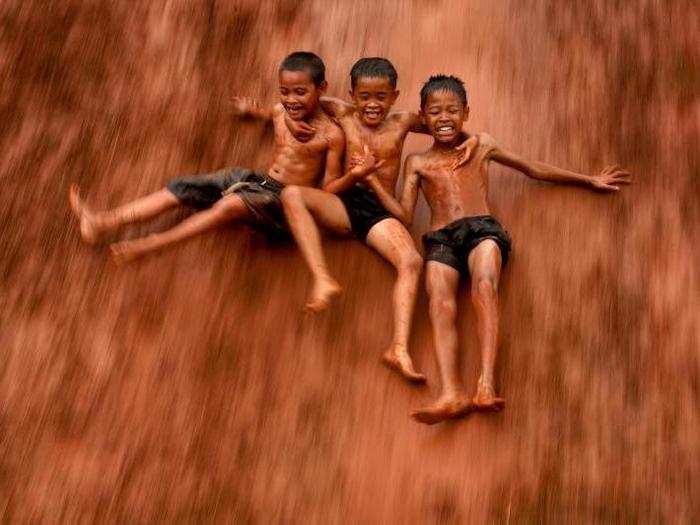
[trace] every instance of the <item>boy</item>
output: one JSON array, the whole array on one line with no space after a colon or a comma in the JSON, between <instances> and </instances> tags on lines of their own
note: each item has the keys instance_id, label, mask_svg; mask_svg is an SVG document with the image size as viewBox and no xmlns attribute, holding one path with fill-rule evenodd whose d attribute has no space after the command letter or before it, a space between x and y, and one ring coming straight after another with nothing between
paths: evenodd
<instances>
[{"instance_id":1,"label":"boy","mask_svg":"<svg viewBox=\"0 0 700 525\"><path fill-rule=\"evenodd\" d=\"M528 161L502 148L489 135L481 134L471 162L457 170L452 168L454 160L461 153L454 148L463 141L460 131L469 113L466 91L461 80L455 77L441 75L430 78L421 91L421 111L426 125L434 140L433 147L424 153L408 156L404 168L405 184L401 202L404 213L398 216L407 223L411 222L420 187L432 212L431 231L423 237L427 267L426 278L435 349L442 385L442 394L433 405L413 412L413 417L420 422L430 424L462 416L472 410L500 410L504 405L504 400L496 396L494 388L494 368L498 330L497 291L501 267L506 263L511 244L508 236L496 219L490 216L487 198L488 180L488 163L492 160L520 171L530 177L551 182L578 183L601 191L618 191L618 185L629 183L630 175L616 167L606 168L597 176L582 175L539 162ZM482 369L475 396L470 401L466 395L459 371L457 355L456 296L460 274L471 276L471 297L475 308Z\"/></svg>"},{"instance_id":2,"label":"boy","mask_svg":"<svg viewBox=\"0 0 700 525\"><path fill-rule=\"evenodd\" d=\"M382 361L409 381L424 382L425 376L416 372L407 349L422 260L407 229L393 216L402 211L398 202L393 196L398 176L404 139L409 131L425 132L419 114L389 110L400 93L396 90L397 72L386 58L362 58L352 67L350 95L354 103L350 104L337 99L324 97L321 101L323 107L344 130L347 151L345 175L324 180L323 190L291 186L282 193L282 200L290 228L313 275L315 284L307 308L316 311L326 308L330 300L339 290L339 285L329 272L321 246L321 239L316 222L334 234L347 235L351 233L377 251L397 269L397 278L393 295L394 315L393 340ZM470 154L469 148L465 148L465 159Z\"/></svg>"},{"instance_id":3,"label":"boy","mask_svg":"<svg viewBox=\"0 0 700 525\"><path fill-rule=\"evenodd\" d=\"M97 212L90 210L80 199L77 186L72 185L69 198L71 206L79 220L82 238L86 243L95 244L105 233L113 231L123 225L152 218L171 208L188 205L200 210L169 230L151 234L143 238L111 244L111 251L117 262L129 260L235 220L247 220L273 234L285 234L287 228L279 194L286 185L310 186L316 183L325 166L325 179L333 180L340 175L344 143L342 131L319 109L319 98L326 89L325 67L321 59L313 53L295 52L285 58L279 68L279 84L280 102L271 109L260 107L245 99L234 98L234 110L237 115L273 121L275 144L273 160L268 173L258 173L242 168L227 168L208 175L176 178L169 183L166 188L112 210ZM285 114L293 121L306 121L320 130L312 139L303 144L295 139L285 123Z\"/></svg>"}]
</instances>

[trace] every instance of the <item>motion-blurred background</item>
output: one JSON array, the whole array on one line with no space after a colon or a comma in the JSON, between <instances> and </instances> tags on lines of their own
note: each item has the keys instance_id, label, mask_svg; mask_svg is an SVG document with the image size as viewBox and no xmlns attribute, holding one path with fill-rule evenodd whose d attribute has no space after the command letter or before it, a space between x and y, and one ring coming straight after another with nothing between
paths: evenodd
<instances>
[{"instance_id":1,"label":"motion-blurred background","mask_svg":"<svg viewBox=\"0 0 700 525\"><path fill-rule=\"evenodd\" d=\"M225 0L2 0L0 10L0 516L3 522L103 522L378 523L691 522L699 518L699 276L698 63L700 11L694 0L563 1ZM346 96L351 65L359 56L387 56L399 69L400 109L417 109L420 84L433 72L456 73L468 83L473 131L486 131L522 155L590 173L616 161L635 173L634 185L613 196L541 184L495 165L490 173L493 210L514 238L514 253L501 285L500 389L507 401L506 411L435 427L418 426L407 414L434 396L437 380L423 290L416 314L412 353L431 381L426 388L408 386L378 364L389 338L392 269L357 241L331 241L331 265L346 291L327 314L309 319L301 310L310 280L294 247L273 245L247 227L223 229L122 268L111 263L106 249L83 246L65 200L69 183L78 182L94 207L113 206L162 187L172 177L236 165L266 168L270 151L269 129L232 119L228 99L235 93L274 103L278 62L291 50L314 50L326 60L331 95ZM465 289L460 304L465 376L474 388L478 361L472 311ZM124 229L126 238L165 228L183 216L175 212L161 221ZM405 154L428 146L428 138L410 137ZM426 230L425 208L413 229L416 238Z\"/></svg>"}]
</instances>

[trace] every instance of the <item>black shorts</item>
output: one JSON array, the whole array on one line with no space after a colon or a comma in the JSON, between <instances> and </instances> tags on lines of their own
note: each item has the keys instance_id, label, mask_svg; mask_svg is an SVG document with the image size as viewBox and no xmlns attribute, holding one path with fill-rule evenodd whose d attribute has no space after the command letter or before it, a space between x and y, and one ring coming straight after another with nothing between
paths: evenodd
<instances>
[{"instance_id":1,"label":"black shorts","mask_svg":"<svg viewBox=\"0 0 700 525\"><path fill-rule=\"evenodd\" d=\"M482 241L486 239L493 239L501 249L502 265L506 264L511 247L511 240L507 233L496 219L489 215L481 215L462 218L453 222L442 228L424 235L423 240L426 261L436 261L452 267L464 275L468 274L467 258L470 252Z\"/></svg>"},{"instance_id":2,"label":"black shorts","mask_svg":"<svg viewBox=\"0 0 700 525\"><path fill-rule=\"evenodd\" d=\"M345 206L347 212L351 223L354 234L360 239L364 241L370 229L376 224L385 219L394 217L382 205L374 193L367 189L358 185L355 185L338 196Z\"/></svg>"},{"instance_id":3,"label":"black shorts","mask_svg":"<svg viewBox=\"0 0 700 525\"><path fill-rule=\"evenodd\" d=\"M253 217L253 224L260 227L269 233L287 236L288 228L280 197L281 192L284 188L283 184L263 173L256 173L248 169L235 167L220 170L211 174L181 177L174 179L167 185L167 189L177 197L182 203L198 209L204 209L210 207L222 198L222 193L235 185L233 192L241 198Z\"/></svg>"}]
</instances>

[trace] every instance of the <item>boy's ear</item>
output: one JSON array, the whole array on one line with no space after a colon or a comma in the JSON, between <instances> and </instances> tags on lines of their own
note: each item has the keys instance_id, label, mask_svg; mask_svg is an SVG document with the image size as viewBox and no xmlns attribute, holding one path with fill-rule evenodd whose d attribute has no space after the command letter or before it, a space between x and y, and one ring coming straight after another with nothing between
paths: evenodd
<instances>
[{"instance_id":1,"label":"boy's ear","mask_svg":"<svg viewBox=\"0 0 700 525\"><path fill-rule=\"evenodd\" d=\"M394 90L393 94L393 98L392 103L396 101L400 94L400 91L398 90Z\"/></svg>"},{"instance_id":2,"label":"boy's ear","mask_svg":"<svg viewBox=\"0 0 700 525\"><path fill-rule=\"evenodd\" d=\"M327 89L328 85L327 81L324 80L319 84L317 88L320 92L325 93Z\"/></svg>"},{"instance_id":3,"label":"boy's ear","mask_svg":"<svg viewBox=\"0 0 700 525\"><path fill-rule=\"evenodd\" d=\"M422 108L421 108L419 112L419 114L422 124L427 127L427 123L425 115Z\"/></svg>"},{"instance_id":4,"label":"boy's ear","mask_svg":"<svg viewBox=\"0 0 700 525\"><path fill-rule=\"evenodd\" d=\"M349 96L351 99L354 98L354 94L353 89L350 89L348 92Z\"/></svg>"},{"instance_id":5,"label":"boy's ear","mask_svg":"<svg viewBox=\"0 0 700 525\"><path fill-rule=\"evenodd\" d=\"M470 109L468 105L465 108L465 114L464 121L467 121L469 117L470 113Z\"/></svg>"}]
</instances>

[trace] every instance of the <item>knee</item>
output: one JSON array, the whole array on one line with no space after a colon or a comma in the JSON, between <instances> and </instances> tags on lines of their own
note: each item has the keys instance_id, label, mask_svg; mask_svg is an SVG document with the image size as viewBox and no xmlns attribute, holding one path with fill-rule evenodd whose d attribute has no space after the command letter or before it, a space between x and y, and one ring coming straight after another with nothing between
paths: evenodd
<instances>
[{"instance_id":1,"label":"knee","mask_svg":"<svg viewBox=\"0 0 700 525\"><path fill-rule=\"evenodd\" d=\"M230 196L226 196L221 199L214 205L214 209L223 217L234 217L240 214L242 204L238 197Z\"/></svg>"},{"instance_id":2,"label":"knee","mask_svg":"<svg viewBox=\"0 0 700 525\"><path fill-rule=\"evenodd\" d=\"M302 190L297 186L287 186L282 192L280 197L283 204L285 208L297 206L302 203Z\"/></svg>"},{"instance_id":3,"label":"knee","mask_svg":"<svg viewBox=\"0 0 700 525\"><path fill-rule=\"evenodd\" d=\"M479 277L473 280L472 287L472 295L481 299L493 299L497 293L497 283L494 278L487 276Z\"/></svg>"},{"instance_id":4,"label":"knee","mask_svg":"<svg viewBox=\"0 0 700 525\"><path fill-rule=\"evenodd\" d=\"M457 312L457 307L455 298L454 298L442 293L436 293L434 292L430 294L429 305L429 311L430 317L433 322L454 322Z\"/></svg>"},{"instance_id":5,"label":"knee","mask_svg":"<svg viewBox=\"0 0 700 525\"><path fill-rule=\"evenodd\" d=\"M423 265L423 260L419 253L415 250L409 250L401 256L398 269L399 273L413 277L419 278Z\"/></svg>"}]
</instances>

